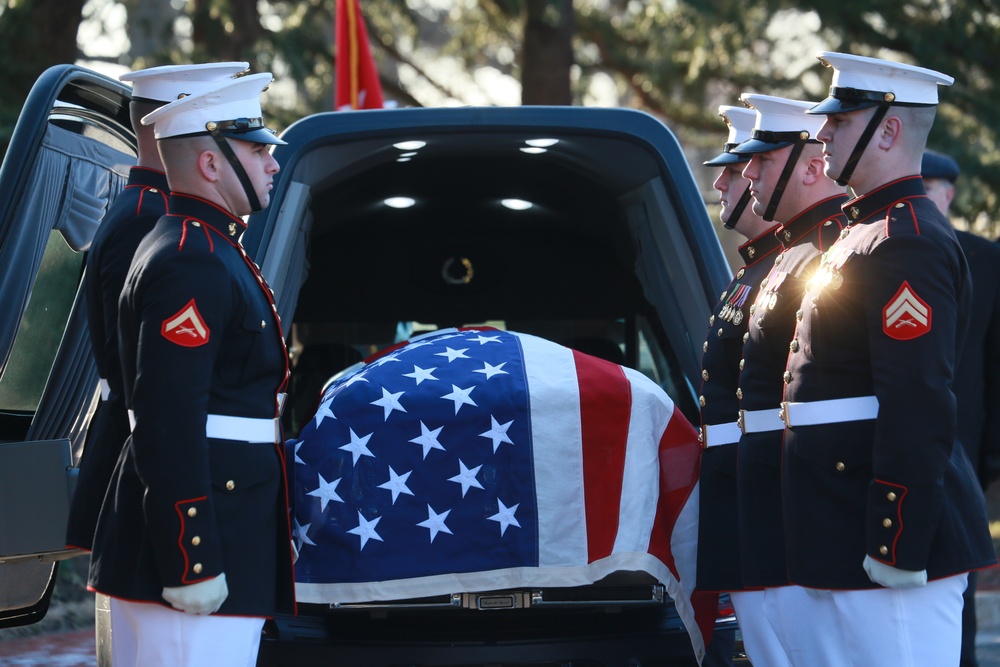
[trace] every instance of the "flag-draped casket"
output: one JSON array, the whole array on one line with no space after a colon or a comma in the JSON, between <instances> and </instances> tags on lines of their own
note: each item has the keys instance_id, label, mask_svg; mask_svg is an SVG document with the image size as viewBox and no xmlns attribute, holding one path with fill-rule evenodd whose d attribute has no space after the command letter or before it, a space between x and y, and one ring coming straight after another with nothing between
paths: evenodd
<instances>
[{"instance_id":1,"label":"flag-draped casket","mask_svg":"<svg viewBox=\"0 0 1000 667\"><path fill-rule=\"evenodd\" d=\"M665 585L698 650L702 642L691 603L696 551L698 450L695 432L660 387L641 373L534 336L492 329L449 329L417 337L384 352L327 387L315 416L287 446L293 484L294 536L300 555L295 567L299 602L342 603L399 599L523 587L559 587L587 585L620 570L647 572Z\"/></svg>"}]
</instances>

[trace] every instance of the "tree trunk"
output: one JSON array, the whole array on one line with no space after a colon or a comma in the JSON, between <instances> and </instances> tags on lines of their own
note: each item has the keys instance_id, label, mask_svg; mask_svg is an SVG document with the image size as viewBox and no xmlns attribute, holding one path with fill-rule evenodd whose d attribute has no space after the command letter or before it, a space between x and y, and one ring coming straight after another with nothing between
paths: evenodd
<instances>
[{"instance_id":1,"label":"tree trunk","mask_svg":"<svg viewBox=\"0 0 1000 667\"><path fill-rule=\"evenodd\" d=\"M573 61L572 41L575 25L572 0L527 0L522 55L522 105L568 105L572 103L572 95L570 85L570 71Z\"/></svg>"},{"instance_id":2,"label":"tree trunk","mask_svg":"<svg viewBox=\"0 0 1000 667\"><path fill-rule=\"evenodd\" d=\"M195 60L214 61L249 61L253 71L258 71L256 46L263 33L256 0L225 0L221 3L210 0L195 0L191 18L193 26L192 38L195 48Z\"/></svg>"}]
</instances>

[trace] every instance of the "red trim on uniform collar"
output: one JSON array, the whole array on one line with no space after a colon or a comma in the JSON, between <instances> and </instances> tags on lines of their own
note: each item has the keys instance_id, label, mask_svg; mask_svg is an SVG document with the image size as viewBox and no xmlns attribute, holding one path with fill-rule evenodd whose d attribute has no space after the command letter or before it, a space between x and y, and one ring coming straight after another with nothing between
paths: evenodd
<instances>
[{"instance_id":1,"label":"red trim on uniform collar","mask_svg":"<svg viewBox=\"0 0 1000 667\"><path fill-rule=\"evenodd\" d=\"M775 253L780 247L780 243L774 234L780 226L776 224L758 236L746 242L738 248L739 253L744 261L745 266L750 266L758 262L765 257Z\"/></svg>"}]
</instances>

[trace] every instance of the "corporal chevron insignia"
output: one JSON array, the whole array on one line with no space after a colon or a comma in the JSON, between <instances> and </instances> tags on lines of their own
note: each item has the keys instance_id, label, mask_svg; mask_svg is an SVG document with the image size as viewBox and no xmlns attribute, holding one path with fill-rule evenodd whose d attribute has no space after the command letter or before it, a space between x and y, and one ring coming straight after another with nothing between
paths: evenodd
<instances>
[{"instance_id":1,"label":"corporal chevron insignia","mask_svg":"<svg viewBox=\"0 0 1000 667\"><path fill-rule=\"evenodd\" d=\"M196 303L192 298L179 312L163 321L161 329L161 335L168 340L176 344L186 347L197 347L208 343L210 331L199 312Z\"/></svg>"},{"instance_id":2,"label":"corporal chevron insignia","mask_svg":"<svg viewBox=\"0 0 1000 667\"><path fill-rule=\"evenodd\" d=\"M931 328L932 314L932 308L914 292L907 281L904 281L897 292L883 309L883 330L889 337L899 340L908 340L916 338L929 332Z\"/></svg>"}]
</instances>

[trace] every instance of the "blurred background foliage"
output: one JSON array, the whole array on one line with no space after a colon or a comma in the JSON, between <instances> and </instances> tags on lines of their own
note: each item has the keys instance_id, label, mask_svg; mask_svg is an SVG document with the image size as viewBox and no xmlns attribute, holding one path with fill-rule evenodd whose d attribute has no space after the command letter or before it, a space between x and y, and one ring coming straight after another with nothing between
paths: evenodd
<instances>
[{"instance_id":1,"label":"blurred background foliage","mask_svg":"<svg viewBox=\"0 0 1000 667\"><path fill-rule=\"evenodd\" d=\"M997 135L1000 99L992 69L1000 60L1000 0L502 0L360 0L387 101L400 106L555 104L622 106L643 109L661 118L677 133L690 156L696 176L712 178L696 166L726 140L717 112L719 104L735 104L741 92L757 92L816 101L825 96L832 76L814 57L821 50L844 51L913 63L954 75L956 84L942 92L942 105L928 146L953 155L963 167L954 211L957 224L993 239L1000 233L1000 152ZM277 78L265 101L271 125L280 128L309 113L333 109L335 0L3 0L0 15L0 148L5 148L23 100L36 77L50 65L74 61L110 73L163 64L217 60L248 60L254 70L272 70Z\"/></svg>"}]
</instances>

